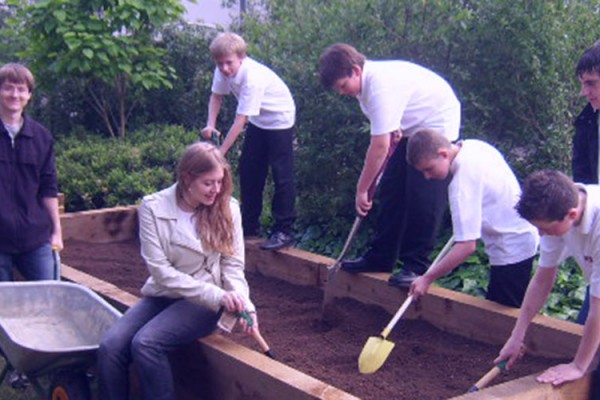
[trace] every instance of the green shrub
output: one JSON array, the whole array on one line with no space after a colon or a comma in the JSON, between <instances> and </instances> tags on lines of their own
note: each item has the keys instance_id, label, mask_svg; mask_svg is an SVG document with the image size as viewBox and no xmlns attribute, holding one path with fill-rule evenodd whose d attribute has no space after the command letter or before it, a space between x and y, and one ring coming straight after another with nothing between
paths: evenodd
<instances>
[{"instance_id":1,"label":"green shrub","mask_svg":"<svg viewBox=\"0 0 600 400\"><path fill-rule=\"evenodd\" d=\"M108 140L92 135L81 136L75 135L60 138L56 146L57 164L59 179L59 189L66 195L66 211L75 211L133 204L138 203L143 196L171 185L175 180L175 167L178 160L186 146L198 139L197 134L181 127L156 125L132 132L126 140Z\"/></svg>"}]
</instances>

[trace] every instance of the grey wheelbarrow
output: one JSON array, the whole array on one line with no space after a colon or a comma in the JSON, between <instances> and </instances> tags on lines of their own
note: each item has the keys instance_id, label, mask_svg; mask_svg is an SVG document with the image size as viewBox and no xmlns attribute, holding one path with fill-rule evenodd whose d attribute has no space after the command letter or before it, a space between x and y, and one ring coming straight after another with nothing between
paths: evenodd
<instances>
[{"instance_id":1,"label":"grey wheelbarrow","mask_svg":"<svg viewBox=\"0 0 600 400\"><path fill-rule=\"evenodd\" d=\"M95 363L96 353L103 334L122 314L90 289L74 283L55 281L36 281L34 282L0 282L0 354L5 360L5 365L0 374L0 385L11 370L26 377L41 399L60 400L90 400L89 370ZM44 389L40 381L41 377L48 377L49 388Z\"/></svg>"}]
</instances>

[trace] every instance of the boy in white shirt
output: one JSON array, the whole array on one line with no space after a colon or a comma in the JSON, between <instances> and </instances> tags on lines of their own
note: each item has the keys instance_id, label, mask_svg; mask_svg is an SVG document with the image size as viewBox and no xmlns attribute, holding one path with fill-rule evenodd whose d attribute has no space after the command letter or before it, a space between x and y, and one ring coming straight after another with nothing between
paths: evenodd
<instances>
[{"instance_id":1,"label":"boy in white shirt","mask_svg":"<svg viewBox=\"0 0 600 400\"><path fill-rule=\"evenodd\" d=\"M524 181L522 194L516 208L519 215L537 227L541 235L539 265L526 293L520 314L510 337L494 362L498 363L507 359L509 369L515 361L523 355L525 335L530 323L546 301L556 279L558 267L567 257L572 257L577 261L590 285L590 308L580 343L574 358L570 363L557 365L546 370L536 379L540 382L558 385L581 378L590 368L600 342L600 187L596 185L585 185L575 184L570 178L558 171L544 170L533 173ZM598 380L596 378L594 392L590 398L598 398Z\"/></svg>"},{"instance_id":2,"label":"boy in white shirt","mask_svg":"<svg viewBox=\"0 0 600 400\"><path fill-rule=\"evenodd\" d=\"M414 133L408 141L407 158L408 163L423 173L426 179L442 180L451 177L448 192L455 244L447 255L411 284L409 293L417 298L425 294L432 282L451 271L465 261L476 249L477 239L482 240L492 265L486 298L511 307L520 307L531 275L533 260L537 250L538 236L535 228L519 216L514 208L520 194L520 187L516 177L500 152L487 143L477 140L466 140L453 144L440 134L430 129L424 129Z\"/></svg>"},{"instance_id":3,"label":"boy in white shirt","mask_svg":"<svg viewBox=\"0 0 600 400\"><path fill-rule=\"evenodd\" d=\"M405 163L406 141L418 128L431 128L439 130L450 140L456 140L459 135L461 106L452 88L441 76L422 66L404 60L369 60L352 46L340 42L327 48L320 57L320 77L323 87L332 88L340 94L357 98L363 112L370 121L371 138L360 177L357 184L355 203L357 213L363 217L371 210L372 202L368 194L369 188L374 182L393 140L399 140L398 147L390 158L379 185L380 206L376 229L376 233L366 254L358 259L343 261L341 268L348 272L391 272L395 269L397 260L401 261L403 267L389 278L390 285L407 288L417 276L424 273L429 265L429 259L447 204L446 196L447 182L425 180L421 174Z\"/></svg>"},{"instance_id":4,"label":"boy in white shirt","mask_svg":"<svg viewBox=\"0 0 600 400\"><path fill-rule=\"evenodd\" d=\"M221 134L216 128L216 122L221 106L223 96L232 93L238 101L235 119L220 148L225 155L247 124L246 133L239 164L242 218L245 237L258 236L260 228L260 216L262 211L263 191L270 166L274 183L274 193L271 206L272 215L275 221L269 240L261 245L263 249L274 250L291 245L293 241L292 231L295 218L295 198L293 141L295 132L295 103L287 86L272 70L252 59L246 55L247 46L243 38L233 32L220 33L210 44L210 53L216 64L209 104L207 125L200 131L203 137L210 138L213 133Z\"/></svg>"}]
</instances>

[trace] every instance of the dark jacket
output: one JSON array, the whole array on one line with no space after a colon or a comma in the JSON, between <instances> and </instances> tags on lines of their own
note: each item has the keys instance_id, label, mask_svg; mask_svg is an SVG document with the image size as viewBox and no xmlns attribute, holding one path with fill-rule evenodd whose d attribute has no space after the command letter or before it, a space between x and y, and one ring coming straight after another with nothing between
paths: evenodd
<instances>
[{"instance_id":1,"label":"dark jacket","mask_svg":"<svg viewBox=\"0 0 600 400\"><path fill-rule=\"evenodd\" d=\"M589 102L574 122L575 130L575 135L573 141L573 147L572 168L574 181L587 184L598 184L598 147L599 143L598 120L598 111L594 111Z\"/></svg>"},{"instance_id":2,"label":"dark jacket","mask_svg":"<svg viewBox=\"0 0 600 400\"><path fill-rule=\"evenodd\" d=\"M57 180L53 147L53 138L47 129L29 117L25 116L22 129L16 137L13 145L10 136L1 122L0 125L0 252L7 253L19 253L33 250L49 241L53 228L51 218L42 202L42 198L57 197Z\"/></svg>"}]
</instances>

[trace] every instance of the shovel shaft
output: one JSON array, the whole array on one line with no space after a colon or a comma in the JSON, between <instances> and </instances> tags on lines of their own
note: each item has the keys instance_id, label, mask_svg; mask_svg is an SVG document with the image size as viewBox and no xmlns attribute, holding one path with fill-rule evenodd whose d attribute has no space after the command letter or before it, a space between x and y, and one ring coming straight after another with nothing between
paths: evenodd
<instances>
[{"instance_id":1,"label":"shovel shaft","mask_svg":"<svg viewBox=\"0 0 600 400\"><path fill-rule=\"evenodd\" d=\"M385 328L383 330L381 334L381 335L384 339L388 336L390 332L411 304L413 298L410 294L406 299Z\"/></svg>"},{"instance_id":2,"label":"shovel shaft","mask_svg":"<svg viewBox=\"0 0 600 400\"><path fill-rule=\"evenodd\" d=\"M334 264L327 268L327 280L324 289L324 295L321 309L321 319L324 319L328 306L332 299L331 291L334 285L335 276L341 267L342 260L345 258L356 234L361 224L363 217L357 215L342 249ZM374 180L370 185L368 191L368 199L372 200L377 186L390 159L398 146L398 142L395 138L395 134L393 132L390 136L390 146L387 154Z\"/></svg>"}]
</instances>

